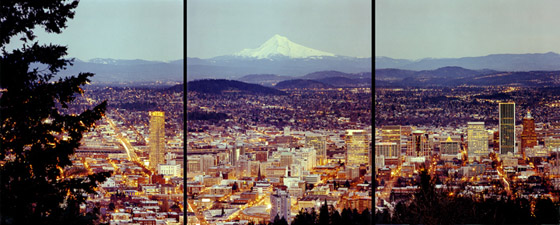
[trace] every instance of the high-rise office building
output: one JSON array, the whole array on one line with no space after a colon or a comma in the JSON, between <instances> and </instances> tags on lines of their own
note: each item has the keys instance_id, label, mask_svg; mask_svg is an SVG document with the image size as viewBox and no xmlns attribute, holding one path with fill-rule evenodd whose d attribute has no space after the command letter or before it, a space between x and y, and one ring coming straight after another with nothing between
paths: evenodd
<instances>
[{"instance_id":1,"label":"high-rise office building","mask_svg":"<svg viewBox=\"0 0 560 225\"><path fill-rule=\"evenodd\" d=\"M383 127L382 125L381 141L384 142L393 142L399 144L400 147L401 130L401 126L397 125L384 125Z\"/></svg>"},{"instance_id":2,"label":"high-rise office building","mask_svg":"<svg viewBox=\"0 0 560 225\"><path fill-rule=\"evenodd\" d=\"M270 198L271 205L270 216L270 220L274 222L274 218L278 215L279 218L285 218L289 225L291 221L290 215L291 213L290 207L291 209L291 200L289 195L287 191L283 190L280 189L282 188L276 188L276 193L271 195Z\"/></svg>"},{"instance_id":3,"label":"high-rise office building","mask_svg":"<svg viewBox=\"0 0 560 225\"><path fill-rule=\"evenodd\" d=\"M522 120L523 128L521 135L521 152L523 156L524 159L525 157L525 152L526 148L532 148L537 145L537 136L535 130L535 126L534 119L531 115L529 110L527 114L527 116Z\"/></svg>"},{"instance_id":4,"label":"high-rise office building","mask_svg":"<svg viewBox=\"0 0 560 225\"><path fill-rule=\"evenodd\" d=\"M237 165L237 161L239 160L240 152L241 149L239 148L232 148L234 149L230 149L229 154L230 152L229 160L230 158L230 164L234 166Z\"/></svg>"},{"instance_id":5,"label":"high-rise office building","mask_svg":"<svg viewBox=\"0 0 560 225\"><path fill-rule=\"evenodd\" d=\"M453 141L450 136L446 139L446 141L441 141L440 144L440 153L443 155L457 155L460 151L460 145L458 141Z\"/></svg>"},{"instance_id":6,"label":"high-rise office building","mask_svg":"<svg viewBox=\"0 0 560 225\"><path fill-rule=\"evenodd\" d=\"M370 146L367 133L363 130L346 130L346 145L347 149L346 156L346 165L359 165L361 164L368 165L370 161L369 157L368 159L369 154Z\"/></svg>"},{"instance_id":7,"label":"high-rise office building","mask_svg":"<svg viewBox=\"0 0 560 225\"><path fill-rule=\"evenodd\" d=\"M417 130L412 132L411 137L411 141L408 141L406 151L406 155L408 156L419 157L423 157L430 156L432 152L432 145L430 141L429 142L428 134L424 133L423 131Z\"/></svg>"},{"instance_id":8,"label":"high-rise office building","mask_svg":"<svg viewBox=\"0 0 560 225\"><path fill-rule=\"evenodd\" d=\"M321 135L317 135L309 133L306 133L305 140L305 147L308 148L313 148L317 151L316 152L317 165L326 165L327 163L327 147L326 136Z\"/></svg>"},{"instance_id":9,"label":"high-rise office building","mask_svg":"<svg viewBox=\"0 0 560 225\"><path fill-rule=\"evenodd\" d=\"M200 160L201 170L202 172L206 172L210 170L208 169L213 166L216 166L215 159L213 155L209 154L205 154L205 155L200 156Z\"/></svg>"},{"instance_id":10,"label":"high-rise office building","mask_svg":"<svg viewBox=\"0 0 560 225\"><path fill-rule=\"evenodd\" d=\"M499 144L500 154L506 154L509 152L514 153L515 145L515 103L499 103Z\"/></svg>"},{"instance_id":11,"label":"high-rise office building","mask_svg":"<svg viewBox=\"0 0 560 225\"><path fill-rule=\"evenodd\" d=\"M467 127L468 149L468 155L469 159L476 157L484 156L488 156L489 152L488 147L488 133L486 132L484 122L468 122Z\"/></svg>"},{"instance_id":12,"label":"high-rise office building","mask_svg":"<svg viewBox=\"0 0 560 225\"><path fill-rule=\"evenodd\" d=\"M401 137L402 133L401 130L402 130L400 125L384 125L383 127L382 125L381 136L381 142L389 142L396 143L397 146L396 146L399 151L401 151L404 146L401 146Z\"/></svg>"},{"instance_id":13,"label":"high-rise office building","mask_svg":"<svg viewBox=\"0 0 560 225\"><path fill-rule=\"evenodd\" d=\"M239 154L240 156L245 155L245 151L246 149L245 145L242 140L237 140L234 147L239 149Z\"/></svg>"},{"instance_id":14,"label":"high-rise office building","mask_svg":"<svg viewBox=\"0 0 560 225\"><path fill-rule=\"evenodd\" d=\"M150 117L149 126L149 136L150 140L149 144L150 148L149 155L149 167L154 170L157 169L157 164L164 164L165 160L164 156L166 151L165 144L165 117L164 112L160 111L153 111L149 113Z\"/></svg>"},{"instance_id":15,"label":"high-rise office building","mask_svg":"<svg viewBox=\"0 0 560 225\"><path fill-rule=\"evenodd\" d=\"M187 172L189 173L201 172L201 163L200 156L192 156L187 158Z\"/></svg>"}]
</instances>

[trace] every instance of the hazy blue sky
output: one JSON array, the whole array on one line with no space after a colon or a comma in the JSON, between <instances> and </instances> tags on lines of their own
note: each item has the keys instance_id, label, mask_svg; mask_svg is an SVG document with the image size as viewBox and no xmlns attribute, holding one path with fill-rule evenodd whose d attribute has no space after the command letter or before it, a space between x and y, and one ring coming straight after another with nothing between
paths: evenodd
<instances>
[{"instance_id":1,"label":"hazy blue sky","mask_svg":"<svg viewBox=\"0 0 560 225\"><path fill-rule=\"evenodd\" d=\"M417 59L428 57L439 58L459 57L506 53L538 53L553 52L560 53L560 1L550 1L546 0L534 1L505 0L499 1L478 0L460 1L434 0L425 1L378 0L375 3L375 56L386 56L394 58Z\"/></svg>"},{"instance_id":2,"label":"hazy blue sky","mask_svg":"<svg viewBox=\"0 0 560 225\"><path fill-rule=\"evenodd\" d=\"M182 59L184 49L183 38L184 34L183 29L183 0L121 0L117 1L109 0L82 0L77 7L75 17L67 23L68 27L60 34L46 34L41 28L36 32L39 43L56 43L68 46L68 56L85 60L96 58L138 59L168 61ZM21 42L14 42L10 45L20 47Z\"/></svg>"},{"instance_id":3,"label":"hazy blue sky","mask_svg":"<svg viewBox=\"0 0 560 225\"><path fill-rule=\"evenodd\" d=\"M235 53L245 48L256 48L276 34L284 36L296 43L312 48L341 55L363 57L372 57L372 5L371 0L349 0L345 1L333 0L240 0L187 0L187 56L205 58Z\"/></svg>"}]
</instances>

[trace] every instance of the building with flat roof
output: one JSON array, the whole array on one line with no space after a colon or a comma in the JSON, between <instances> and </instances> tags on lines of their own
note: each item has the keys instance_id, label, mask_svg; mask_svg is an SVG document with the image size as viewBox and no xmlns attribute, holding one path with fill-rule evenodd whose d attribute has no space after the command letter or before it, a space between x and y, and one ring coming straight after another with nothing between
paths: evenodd
<instances>
[{"instance_id":1,"label":"building with flat roof","mask_svg":"<svg viewBox=\"0 0 560 225\"><path fill-rule=\"evenodd\" d=\"M468 150L467 152L469 161L471 161L475 158L482 156L488 156L489 152L488 145L488 133L486 132L484 122L468 122L467 126Z\"/></svg>"},{"instance_id":2,"label":"building with flat roof","mask_svg":"<svg viewBox=\"0 0 560 225\"><path fill-rule=\"evenodd\" d=\"M349 165L361 165L359 164L369 165L370 161L369 157L369 153L370 147L367 133L363 130L346 130L346 145L347 149L346 156L346 164Z\"/></svg>"},{"instance_id":3,"label":"building with flat roof","mask_svg":"<svg viewBox=\"0 0 560 225\"><path fill-rule=\"evenodd\" d=\"M308 148L314 148L316 151L316 158L317 162L316 165L323 165L327 164L327 145L326 136L321 135L317 135L309 133L306 133L305 138L305 147Z\"/></svg>"},{"instance_id":4,"label":"building with flat roof","mask_svg":"<svg viewBox=\"0 0 560 225\"><path fill-rule=\"evenodd\" d=\"M513 154L515 149L515 103L499 103L499 150L500 154L504 155L510 152Z\"/></svg>"},{"instance_id":5,"label":"building with flat roof","mask_svg":"<svg viewBox=\"0 0 560 225\"><path fill-rule=\"evenodd\" d=\"M274 221L274 219L277 215L280 218L285 218L289 225L291 221L291 199L289 194L285 191L281 190L281 188L277 188L279 189L276 189L276 193L271 195L270 198L271 205L270 216L270 221Z\"/></svg>"},{"instance_id":6,"label":"building with flat roof","mask_svg":"<svg viewBox=\"0 0 560 225\"><path fill-rule=\"evenodd\" d=\"M152 170L156 170L158 164L164 164L165 160L164 156L166 151L165 144L165 116L163 111L153 111L148 113L150 117L149 132L149 136L150 140L149 144L150 148L149 155L149 166Z\"/></svg>"}]
</instances>

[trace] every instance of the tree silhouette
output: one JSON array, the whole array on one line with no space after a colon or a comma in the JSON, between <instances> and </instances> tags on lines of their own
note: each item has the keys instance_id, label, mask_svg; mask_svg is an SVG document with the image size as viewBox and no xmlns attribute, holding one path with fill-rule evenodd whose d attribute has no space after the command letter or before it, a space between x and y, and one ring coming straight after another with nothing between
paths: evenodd
<instances>
[{"instance_id":1,"label":"tree silhouette","mask_svg":"<svg viewBox=\"0 0 560 225\"><path fill-rule=\"evenodd\" d=\"M326 203L321 206L319 216L315 212L313 207L311 210L300 210L298 214L294 218L291 225L320 225L324 224L335 225L342 224L347 225L351 225L372 224L373 221L369 209L365 209L361 214L355 209L344 208L341 215L332 205L329 208ZM391 223L391 219L389 215L388 211L386 211L386 215L383 216L376 214L376 222L385 223Z\"/></svg>"},{"instance_id":2,"label":"tree silhouette","mask_svg":"<svg viewBox=\"0 0 560 225\"><path fill-rule=\"evenodd\" d=\"M343 221L341 216L339 212L331 205L331 224L343 224Z\"/></svg>"},{"instance_id":3,"label":"tree silhouette","mask_svg":"<svg viewBox=\"0 0 560 225\"><path fill-rule=\"evenodd\" d=\"M330 219L329 210L327 205L326 198L325 201L323 205L321 207L319 213L319 225L329 225L330 221Z\"/></svg>"},{"instance_id":4,"label":"tree silhouette","mask_svg":"<svg viewBox=\"0 0 560 225\"><path fill-rule=\"evenodd\" d=\"M288 225L288 224L287 220L283 217L280 218L278 214L277 214L274 219L272 223L268 224L271 225Z\"/></svg>"},{"instance_id":5,"label":"tree silhouette","mask_svg":"<svg viewBox=\"0 0 560 225\"><path fill-rule=\"evenodd\" d=\"M69 158L79 146L82 134L94 128L95 122L101 118L106 108L106 101L79 114L64 113L76 96L83 93L81 86L87 84L92 73L81 73L77 76L52 81L53 76L72 62L63 58L66 54L67 48L63 46L52 45L40 45L36 42L29 44L35 37L33 30L38 25L51 33L60 33L66 26L66 21L72 18L79 1L58 1L54 0L36 1L21 1L1 0L0 29L0 42L2 53L0 60L0 85L2 89L0 99L0 118L2 122L0 134L0 160L5 161L0 167L0 224L93 224L98 217L92 213L85 215L80 213L79 206L85 202L88 194L94 194L97 184L104 181L110 174L105 172L74 178L64 177L63 168L73 165ZM11 38L22 34L23 47L8 52L5 45L9 43ZM46 67L43 71L29 66L34 62Z\"/></svg>"},{"instance_id":6,"label":"tree silhouette","mask_svg":"<svg viewBox=\"0 0 560 225\"><path fill-rule=\"evenodd\" d=\"M396 223L419 224L540 224L545 223L558 224L559 220L559 208L548 198L532 200L521 198L508 198L504 195L502 199L490 198L485 199L481 197L472 196L454 197L439 191L435 190L435 182L424 170L420 174L420 189L409 202L399 202L395 207L392 217L388 215L387 211L376 212L375 223ZM345 218L352 216L350 212L345 209L342 213L343 221L348 221ZM536 200L534 216L531 215L531 206ZM362 212L361 218L363 223L367 222L364 216L368 212Z\"/></svg>"},{"instance_id":7,"label":"tree silhouette","mask_svg":"<svg viewBox=\"0 0 560 225\"><path fill-rule=\"evenodd\" d=\"M551 199L546 198L548 199L538 199L535 206L535 215L538 222L536 223L543 223L550 224L559 223L560 220L558 208L554 204Z\"/></svg>"}]
</instances>

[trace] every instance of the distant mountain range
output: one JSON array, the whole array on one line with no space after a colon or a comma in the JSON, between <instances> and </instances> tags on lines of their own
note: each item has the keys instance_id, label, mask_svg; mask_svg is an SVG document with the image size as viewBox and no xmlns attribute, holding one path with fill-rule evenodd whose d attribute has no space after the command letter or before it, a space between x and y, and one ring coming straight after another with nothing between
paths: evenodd
<instances>
[{"instance_id":1,"label":"distant mountain range","mask_svg":"<svg viewBox=\"0 0 560 225\"><path fill-rule=\"evenodd\" d=\"M360 58L334 55L330 53L305 47L290 41L284 37L277 35L255 49L246 49L234 54L207 59L187 58L187 80L208 79L230 79L272 87L280 82L288 80L301 79L313 80L337 87L343 87L364 86L372 83L372 63L371 58ZM503 71L515 71L510 74L538 76L546 74L533 71L560 71L560 55L553 52L530 54L496 54L487 56L439 59L429 58L414 61L403 59L394 59L386 57L374 57L376 86L397 84L402 85L414 84L421 85L425 82L431 82L435 84L450 83L449 79L460 83L458 79L494 74ZM86 61L76 59L72 66L68 66L67 70L59 72L57 77L76 75L81 72L91 72L95 74L91 83L104 84L154 82L173 84L183 81L183 59L168 62L141 60L127 60L104 58L97 58ZM534 85L528 81L518 81L506 80L502 83L519 83L525 85ZM543 77L536 77L541 84L549 84L554 81L547 80ZM555 72L550 72L550 76L555 77ZM436 81L443 78L449 80L443 81Z\"/></svg>"},{"instance_id":2,"label":"distant mountain range","mask_svg":"<svg viewBox=\"0 0 560 225\"><path fill-rule=\"evenodd\" d=\"M285 92L278 90L274 88L266 87L256 84L251 84L238 81L221 79L207 79L201 80L191 81L187 82L187 91L194 92L212 94L238 93L245 94L270 95L282 95L286 94Z\"/></svg>"},{"instance_id":3,"label":"distant mountain range","mask_svg":"<svg viewBox=\"0 0 560 225\"><path fill-rule=\"evenodd\" d=\"M250 74L275 74L279 76L300 76L317 71L334 70L349 73L368 72L372 72L372 63L371 58L361 58L342 56L306 47L292 42L287 38L279 35L275 35L256 49L245 49L235 54L214 57L209 59L191 58L187 58L187 79L192 80L212 78L227 79L239 79L244 76Z\"/></svg>"},{"instance_id":4,"label":"distant mountain range","mask_svg":"<svg viewBox=\"0 0 560 225\"><path fill-rule=\"evenodd\" d=\"M372 83L372 76L371 72L353 73L345 73L338 71L318 71L300 76L283 76L271 74L255 74L243 76L237 80L249 83L252 83L270 87L274 87L282 89L289 88L313 88L324 87L322 88L331 87L370 87Z\"/></svg>"},{"instance_id":5,"label":"distant mountain range","mask_svg":"<svg viewBox=\"0 0 560 225\"><path fill-rule=\"evenodd\" d=\"M493 86L495 85L508 86L542 87L549 86L560 86L560 71L527 71L509 72L490 70L486 69L482 70L471 70L460 67L445 67L434 70L426 70L418 71L395 69L375 69L375 87L427 87L440 86L445 87L468 86Z\"/></svg>"},{"instance_id":6,"label":"distant mountain range","mask_svg":"<svg viewBox=\"0 0 560 225\"><path fill-rule=\"evenodd\" d=\"M454 66L472 70L479 70L486 69L504 71L538 71L536 70L547 71L560 70L560 55L553 52L549 52L547 53L523 54L493 54L485 56L475 57L449 58L427 58L415 61L403 59L395 59L387 57L375 57L375 69L389 69L387 68L410 70L433 70L444 67Z\"/></svg>"},{"instance_id":7,"label":"distant mountain range","mask_svg":"<svg viewBox=\"0 0 560 225\"><path fill-rule=\"evenodd\" d=\"M92 78L92 83L103 84L128 83L145 82L183 82L183 59L168 62L141 60L124 60L103 58L96 58L88 61L84 61L77 59L73 62L73 66L68 66L66 70L60 71L57 75L57 77L62 77L72 75L76 75L82 72L90 72L95 74Z\"/></svg>"},{"instance_id":8,"label":"distant mountain range","mask_svg":"<svg viewBox=\"0 0 560 225\"><path fill-rule=\"evenodd\" d=\"M218 94L235 93L267 95L281 95L286 93L281 90L287 89L302 88L332 88L355 87L371 87L372 83L372 78L371 73L359 73L353 74L336 71L319 71L299 77L280 76L271 74L263 74L261 75L255 74L242 77L243 81L220 79L206 79L191 81L187 81L187 90L201 93Z\"/></svg>"},{"instance_id":9,"label":"distant mountain range","mask_svg":"<svg viewBox=\"0 0 560 225\"><path fill-rule=\"evenodd\" d=\"M314 80L299 79L295 79L293 80L288 80L282 81L275 85L274 87L280 89L303 88L331 88L335 86L318 81Z\"/></svg>"}]
</instances>

